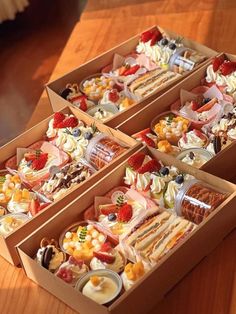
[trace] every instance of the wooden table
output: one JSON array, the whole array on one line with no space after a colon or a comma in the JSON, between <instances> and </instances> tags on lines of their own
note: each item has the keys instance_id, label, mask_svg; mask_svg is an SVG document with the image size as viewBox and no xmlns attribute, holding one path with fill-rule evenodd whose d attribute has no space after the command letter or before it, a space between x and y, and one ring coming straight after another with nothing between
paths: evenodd
<instances>
[{"instance_id":1,"label":"wooden table","mask_svg":"<svg viewBox=\"0 0 236 314\"><path fill-rule=\"evenodd\" d=\"M230 52L236 54L236 49L234 41L236 34L236 1L214 0L203 1L189 0L164 0L152 1L130 0L95 0L89 2L80 22L77 23L50 79L54 79L69 71L102 52L125 40L148 27L157 24L207 45L215 50ZM196 267L177 285L172 289L158 306L149 314L186 314L236 314L236 229L207 257ZM0 314L43 313L64 313L71 314L75 312L44 290L26 278L22 270L12 266L0 257ZM45 92L40 99L35 111L30 120L28 126L33 125L50 114L51 110L46 97Z\"/></svg>"}]
</instances>

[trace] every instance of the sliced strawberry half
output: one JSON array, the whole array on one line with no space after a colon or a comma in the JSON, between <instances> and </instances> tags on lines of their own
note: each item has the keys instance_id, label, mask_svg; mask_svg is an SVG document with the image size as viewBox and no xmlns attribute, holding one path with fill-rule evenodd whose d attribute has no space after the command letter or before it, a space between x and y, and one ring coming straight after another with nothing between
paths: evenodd
<instances>
[{"instance_id":1,"label":"sliced strawberry half","mask_svg":"<svg viewBox=\"0 0 236 314\"><path fill-rule=\"evenodd\" d=\"M141 167L138 169L138 173L143 174L147 172L152 172L159 171L161 168L162 167L160 163L158 163L160 162L154 159L152 159L149 161Z\"/></svg>"},{"instance_id":2,"label":"sliced strawberry half","mask_svg":"<svg viewBox=\"0 0 236 314\"><path fill-rule=\"evenodd\" d=\"M101 205L100 204L99 209L101 213L101 214L109 216L108 215L112 213L117 213L118 210L116 204L108 204L106 205Z\"/></svg>"},{"instance_id":3,"label":"sliced strawberry half","mask_svg":"<svg viewBox=\"0 0 236 314\"><path fill-rule=\"evenodd\" d=\"M76 127L78 124L78 119L75 117L69 117L67 118L61 122L57 124L57 128L67 128L71 127L72 128Z\"/></svg>"},{"instance_id":4,"label":"sliced strawberry half","mask_svg":"<svg viewBox=\"0 0 236 314\"><path fill-rule=\"evenodd\" d=\"M38 200L36 199L32 199L30 203L29 202L29 207L28 209L32 216L35 216L40 210L40 204Z\"/></svg>"},{"instance_id":5,"label":"sliced strawberry half","mask_svg":"<svg viewBox=\"0 0 236 314\"><path fill-rule=\"evenodd\" d=\"M153 33L150 29L149 31L143 32L141 35L141 40L140 38L141 42L145 42L143 43L147 42L152 39Z\"/></svg>"},{"instance_id":6,"label":"sliced strawberry half","mask_svg":"<svg viewBox=\"0 0 236 314\"><path fill-rule=\"evenodd\" d=\"M228 75L236 71L236 62L225 61L220 67L219 69L224 76Z\"/></svg>"},{"instance_id":7,"label":"sliced strawberry half","mask_svg":"<svg viewBox=\"0 0 236 314\"><path fill-rule=\"evenodd\" d=\"M101 261L105 263L110 264L114 263L115 259L115 256L108 254L104 252L98 252L94 251L93 253L94 257L95 257Z\"/></svg>"},{"instance_id":8,"label":"sliced strawberry half","mask_svg":"<svg viewBox=\"0 0 236 314\"><path fill-rule=\"evenodd\" d=\"M162 36L161 32L157 29L156 28L153 32L152 38L151 39L150 46L151 46L155 45L157 41L161 40L163 36Z\"/></svg>"},{"instance_id":9,"label":"sliced strawberry half","mask_svg":"<svg viewBox=\"0 0 236 314\"><path fill-rule=\"evenodd\" d=\"M100 251L103 252L108 252L112 250L112 247L110 242L106 242L102 244L101 247Z\"/></svg>"},{"instance_id":10,"label":"sliced strawberry half","mask_svg":"<svg viewBox=\"0 0 236 314\"><path fill-rule=\"evenodd\" d=\"M195 111L200 107L199 103L193 100L192 102L191 100L191 108L194 112Z\"/></svg>"},{"instance_id":11,"label":"sliced strawberry half","mask_svg":"<svg viewBox=\"0 0 236 314\"><path fill-rule=\"evenodd\" d=\"M141 136L141 140L146 144L151 147L155 148L156 146L156 144L153 139L152 139L145 134L142 134Z\"/></svg>"},{"instance_id":12,"label":"sliced strawberry half","mask_svg":"<svg viewBox=\"0 0 236 314\"><path fill-rule=\"evenodd\" d=\"M127 162L128 162L128 165L134 170L138 170L142 165L145 158L145 154L141 152L139 152L135 154L130 157Z\"/></svg>"},{"instance_id":13,"label":"sliced strawberry half","mask_svg":"<svg viewBox=\"0 0 236 314\"><path fill-rule=\"evenodd\" d=\"M216 72L223 63L225 60L224 56L222 55L218 57L215 57L212 62L213 67L213 71Z\"/></svg>"},{"instance_id":14,"label":"sliced strawberry half","mask_svg":"<svg viewBox=\"0 0 236 314\"><path fill-rule=\"evenodd\" d=\"M60 112L56 112L54 115L53 126L55 128L57 128L58 124L62 122L65 118L65 115L64 114Z\"/></svg>"},{"instance_id":15,"label":"sliced strawberry half","mask_svg":"<svg viewBox=\"0 0 236 314\"><path fill-rule=\"evenodd\" d=\"M145 129L132 135L132 137L136 138L138 138L136 139L141 138L141 136L142 134L147 135L145 134L151 133L151 129L150 128L146 128L148 129Z\"/></svg>"},{"instance_id":16,"label":"sliced strawberry half","mask_svg":"<svg viewBox=\"0 0 236 314\"><path fill-rule=\"evenodd\" d=\"M115 103L119 100L119 96L117 90L114 89L110 91L108 95L108 97L110 101Z\"/></svg>"}]
</instances>

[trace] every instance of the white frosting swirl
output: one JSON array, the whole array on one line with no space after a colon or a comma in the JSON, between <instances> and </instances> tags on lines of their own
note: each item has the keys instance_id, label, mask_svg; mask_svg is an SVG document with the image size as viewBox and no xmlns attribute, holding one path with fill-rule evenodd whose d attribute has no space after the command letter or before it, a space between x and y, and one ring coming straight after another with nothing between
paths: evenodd
<instances>
[{"instance_id":1,"label":"white frosting swirl","mask_svg":"<svg viewBox=\"0 0 236 314\"><path fill-rule=\"evenodd\" d=\"M57 134L57 129L56 129L53 127L54 119L51 119L49 122L48 129L46 133L46 134L48 138L52 138L56 136Z\"/></svg>"},{"instance_id":2,"label":"white frosting swirl","mask_svg":"<svg viewBox=\"0 0 236 314\"><path fill-rule=\"evenodd\" d=\"M143 191L147 188L151 181L151 177L150 173L139 174L138 172L137 177L137 181L136 186L137 190Z\"/></svg>"},{"instance_id":3,"label":"white frosting swirl","mask_svg":"<svg viewBox=\"0 0 236 314\"><path fill-rule=\"evenodd\" d=\"M189 131L191 132L186 133L186 137L187 141L185 142L183 138L183 136L179 141L179 146L183 149L187 149L195 147L197 148L201 148L205 146L206 141L205 141L196 135L194 131Z\"/></svg>"},{"instance_id":4,"label":"white frosting swirl","mask_svg":"<svg viewBox=\"0 0 236 314\"><path fill-rule=\"evenodd\" d=\"M151 176L152 180L152 183L150 187L152 193L156 193L158 194L162 192L164 188L166 183L165 184L165 180L162 177L154 175Z\"/></svg>"},{"instance_id":5,"label":"white frosting swirl","mask_svg":"<svg viewBox=\"0 0 236 314\"><path fill-rule=\"evenodd\" d=\"M174 202L177 194L182 185L183 184L179 184L174 181L170 181L167 187L166 193L165 194L165 198L169 205L174 205Z\"/></svg>"},{"instance_id":6,"label":"white frosting swirl","mask_svg":"<svg viewBox=\"0 0 236 314\"><path fill-rule=\"evenodd\" d=\"M131 167L126 167L126 171L124 179L124 183L127 185L130 185L131 186L135 184L136 174L137 173L130 168Z\"/></svg>"}]
</instances>

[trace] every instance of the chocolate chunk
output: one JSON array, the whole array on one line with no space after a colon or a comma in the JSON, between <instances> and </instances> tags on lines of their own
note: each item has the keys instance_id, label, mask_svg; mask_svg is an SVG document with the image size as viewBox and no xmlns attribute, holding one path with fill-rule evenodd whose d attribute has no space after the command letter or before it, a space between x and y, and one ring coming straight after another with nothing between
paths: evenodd
<instances>
[{"instance_id":1,"label":"chocolate chunk","mask_svg":"<svg viewBox=\"0 0 236 314\"><path fill-rule=\"evenodd\" d=\"M42 255L42 266L47 269L49 268L49 265L51 260L53 256L53 249L50 245L49 247L45 247L45 248Z\"/></svg>"},{"instance_id":2,"label":"chocolate chunk","mask_svg":"<svg viewBox=\"0 0 236 314\"><path fill-rule=\"evenodd\" d=\"M220 152L221 150L221 140L219 136L216 136L213 141L213 144L214 150L216 154Z\"/></svg>"},{"instance_id":3,"label":"chocolate chunk","mask_svg":"<svg viewBox=\"0 0 236 314\"><path fill-rule=\"evenodd\" d=\"M189 153L189 157L192 161L194 159L195 155L192 151Z\"/></svg>"}]
</instances>

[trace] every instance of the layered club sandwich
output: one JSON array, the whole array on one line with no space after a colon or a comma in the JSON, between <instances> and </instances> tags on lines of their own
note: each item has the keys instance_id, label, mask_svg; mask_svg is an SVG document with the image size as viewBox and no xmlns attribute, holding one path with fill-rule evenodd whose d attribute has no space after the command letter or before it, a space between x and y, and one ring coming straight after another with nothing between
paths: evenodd
<instances>
[{"instance_id":1,"label":"layered club sandwich","mask_svg":"<svg viewBox=\"0 0 236 314\"><path fill-rule=\"evenodd\" d=\"M166 211L165 211L160 214L154 215L148 217L132 230L130 234L124 240L125 245L128 252L132 255L132 260L140 256L148 262L155 263L179 242L183 238L188 234L195 228L195 224L192 223L180 217L176 217L176 216Z\"/></svg>"},{"instance_id":2,"label":"layered club sandwich","mask_svg":"<svg viewBox=\"0 0 236 314\"><path fill-rule=\"evenodd\" d=\"M148 96L154 92L158 91L159 89L163 87L164 83L166 85L179 78L181 75L177 73L159 68L145 74L140 77L139 77L133 81L132 82L129 87L130 91L136 96L141 99Z\"/></svg>"}]
</instances>

